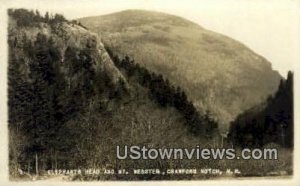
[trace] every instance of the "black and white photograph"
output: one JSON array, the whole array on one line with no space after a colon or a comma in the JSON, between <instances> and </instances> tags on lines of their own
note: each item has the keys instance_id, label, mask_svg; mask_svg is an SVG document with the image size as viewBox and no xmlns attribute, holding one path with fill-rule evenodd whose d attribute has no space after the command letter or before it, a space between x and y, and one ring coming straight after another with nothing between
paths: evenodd
<instances>
[{"instance_id":1,"label":"black and white photograph","mask_svg":"<svg viewBox=\"0 0 300 186\"><path fill-rule=\"evenodd\" d=\"M142 184L154 182L159 184L192 183L196 185L217 181L218 185L233 181L229 186L242 180L243 185L267 184L278 185L299 185L297 162L299 144L297 122L297 75L299 70L300 28L300 2L296 0L248 1L244 0L214 1L178 0L114 0L60 1L16 0L4 2L0 12L5 18L1 25L1 84L1 138L1 176L11 185L22 183L80 183L85 184L91 182L117 184L121 182Z\"/></svg>"}]
</instances>

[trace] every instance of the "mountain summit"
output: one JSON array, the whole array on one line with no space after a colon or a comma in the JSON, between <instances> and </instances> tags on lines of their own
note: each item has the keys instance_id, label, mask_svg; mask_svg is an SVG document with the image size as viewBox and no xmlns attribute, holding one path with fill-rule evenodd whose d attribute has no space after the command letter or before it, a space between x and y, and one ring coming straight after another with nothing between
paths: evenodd
<instances>
[{"instance_id":1,"label":"mountain summit","mask_svg":"<svg viewBox=\"0 0 300 186\"><path fill-rule=\"evenodd\" d=\"M227 129L228 125L237 115L250 108L260 103L277 90L281 77L277 71L272 70L271 64L264 58L251 50L242 44L228 37L208 30L188 20L175 16L157 12L137 10L129 10L107 15L82 18L78 20L90 30L99 34L105 46L109 48L117 54L121 56L127 55L134 58L135 62L157 73L160 73L178 86L182 87L199 111L204 113L208 110L211 111L215 119L222 124L220 128Z\"/></svg>"}]
</instances>

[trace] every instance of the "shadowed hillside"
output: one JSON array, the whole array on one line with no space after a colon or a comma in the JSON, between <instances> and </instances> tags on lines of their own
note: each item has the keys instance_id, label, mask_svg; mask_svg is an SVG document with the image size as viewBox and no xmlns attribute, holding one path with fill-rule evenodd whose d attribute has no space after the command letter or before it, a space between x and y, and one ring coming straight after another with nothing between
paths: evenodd
<instances>
[{"instance_id":1,"label":"shadowed hillside","mask_svg":"<svg viewBox=\"0 0 300 186\"><path fill-rule=\"evenodd\" d=\"M281 145L287 148L293 148L294 144L294 130L293 87L293 73L289 70L286 80L282 79L279 86L278 90L274 96L270 96L264 103L260 105L250 109L245 112L237 117L235 121L231 123L230 132L230 136L232 141L236 144L244 147L253 146L261 146L273 142Z\"/></svg>"},{"instance_id":2,"label":"shadowed hillside","mask_svg":"<svg viewBox=\"0 0 300 186\"><path fill-rule=\"evenodd\" d=\"M201 113L207 110L211 110L217 121L222 124L220 127L226 129L229 123L240 113L260 103L276 91L281 78L278 72L272 70L270 63L240 43L223 35L207 30L196 24L182 18L162 13L137 10L130 10L108 15L82 18L78 20L89 29L99 34L105 46L121 56L128 55L134 58L134 61L144 66L157 73L161 73L176 85L181 86L196 106Z\"/></svg>"}]
</instances>

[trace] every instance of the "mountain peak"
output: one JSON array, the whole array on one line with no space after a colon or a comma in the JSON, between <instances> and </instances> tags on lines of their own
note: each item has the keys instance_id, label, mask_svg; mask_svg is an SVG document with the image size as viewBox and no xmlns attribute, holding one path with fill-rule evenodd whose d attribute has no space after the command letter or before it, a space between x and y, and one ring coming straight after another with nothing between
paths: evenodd
<instances>
[{"instance_id":1,"label":"mountain peak","mask_svg":"<svg viewBox=\"0 0 300 186\"><path fill-rule=\"evenodd\" d=\"M191 21L185 19L181 17L156 11L143 10L133 9L128 9L130 10L126 10L115 13L105 15L101 16L96 16L78 19L81 21L91 26L92 25L96 26L100 23L104 28L106 23L117 31L119 31L121 24L123 28L128 26L129 27L139 27L150 24L167 24L179 26L184 27L195 27L199 29L202 28L202 27L195 23ZM113 26L109 24L114 24L114 26Z\"/></svg>"},{"instance_id":2,"label":"mountain peak","mask_svg":"<svg viewBox=\"0 0 300 186\"><path fill-rule=\"evenodd\" d=\"M268 95L272 94L277 90L280 78L278 72L272 70L270 63L265 59L237 41L226 36L207 30L192 22L180 17L158 12L139 10L126 10L124 11L102 16L81 18L80 22L91 30L99 34L105 45L109 47L121 56L127 55L135 59L136 62L157 73L162 74L177 86L183 87L189 97L200 111L210 110L218 121L226 128L233 119L240 113L262 102Z\"/></svg>"}]
</instances>

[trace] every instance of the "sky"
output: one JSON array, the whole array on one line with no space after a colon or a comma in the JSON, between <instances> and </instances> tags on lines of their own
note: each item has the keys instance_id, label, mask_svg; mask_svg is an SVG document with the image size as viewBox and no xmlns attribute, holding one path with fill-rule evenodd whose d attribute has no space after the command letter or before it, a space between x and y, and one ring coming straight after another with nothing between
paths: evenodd
<instances>
[{"instance_id":1,"label":"sky","mask_svg":"<svg viewBox=\"0 0 300 186\"><path fill-rule=\"evenodd\" d=\"M286 76L287 70L294 70L294 64L300 60L299 56L300 42L300 0L217 0L87 0L83 1L75 0L42 0L37 0L23 1L19 0L11 1L6 0L5 3L6 7L37 9L43 13L46 11L63 14L66 18L71 19L90 16L101 15L129 9L138 9L159 11L176 15L183 17L197 23L205 28L228 36L243 43L251 49L265 58L272 63L272 67L279 72L282 76Z\"/></svg>"}]
</instances>

